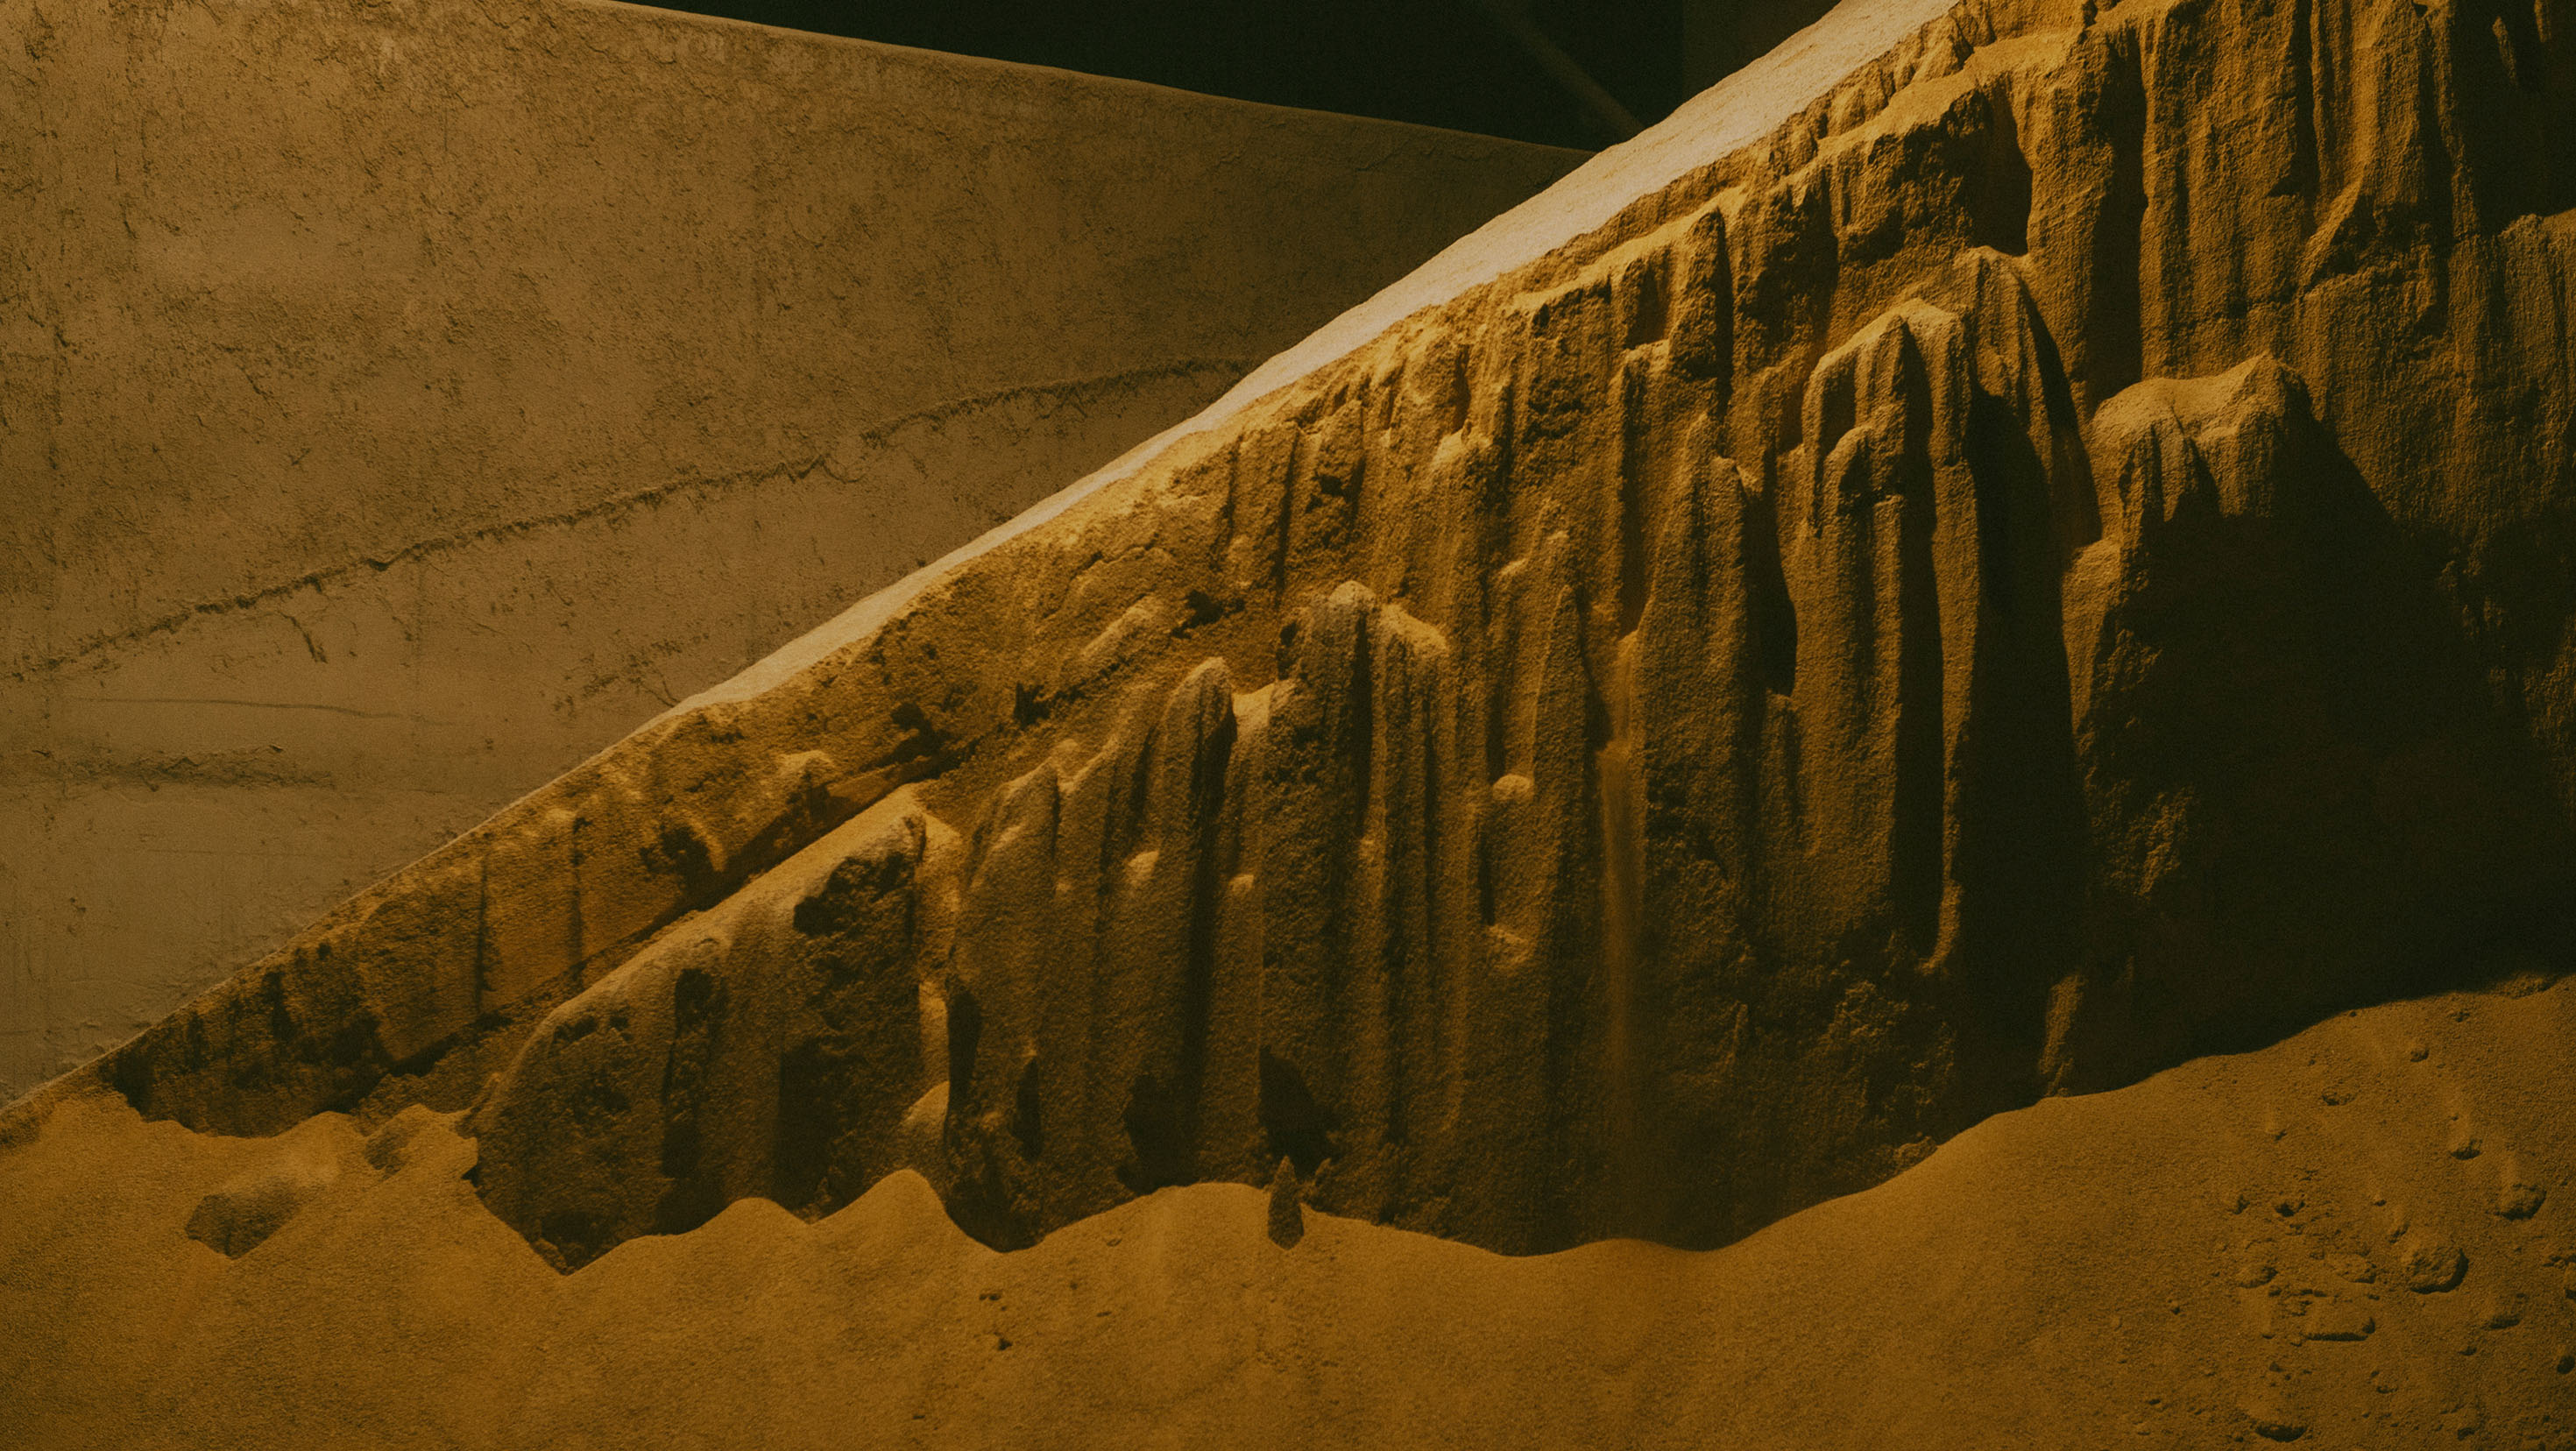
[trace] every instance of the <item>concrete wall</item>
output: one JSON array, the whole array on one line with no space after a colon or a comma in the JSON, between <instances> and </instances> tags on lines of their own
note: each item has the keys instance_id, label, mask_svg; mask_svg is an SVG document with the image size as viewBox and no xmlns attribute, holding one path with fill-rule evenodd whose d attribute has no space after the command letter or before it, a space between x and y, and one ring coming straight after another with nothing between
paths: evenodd
<instances>
[{"instance_id":1,"label":"concrete wall","mask_svg":"<svg viewBox=\"0 0 2576 1451\"><path fill-rule=\"evenodd\" d=\"M1573 153L581 0L0 0L0 1099L97 1053L373 877L410 860L654 713L1201 406L1253 364L1571 167Z\"/></svg>"}]
</instances>

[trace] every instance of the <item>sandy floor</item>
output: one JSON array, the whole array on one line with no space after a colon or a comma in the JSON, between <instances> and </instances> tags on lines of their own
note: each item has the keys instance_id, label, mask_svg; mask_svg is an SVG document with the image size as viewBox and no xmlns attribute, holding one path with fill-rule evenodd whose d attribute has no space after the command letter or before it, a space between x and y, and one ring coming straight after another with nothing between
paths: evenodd
<instances>
[{"instance_id":1,"label":"sandy floor","mask_svg":"<svg viewBox=\"0 0 2576 1451\"><path fill-rule=\"evenodd\" d=\"M268 1141L201 1136L106 1101L75 1101L0 1158L0 1423L24 1446L1266 1445L2195 1446L2270 1438L2324 1446L2575 1445L2576 1249L2563 1173L2576 1154L2576 986L2379 1006L2251 1054L2198 1061L2131 1088L1995 1117L1881 1188L1819 1206L1725 1250L1695 1255L1625 1241L1524 1260L1312 1213L1294 1249L1271 1242L1264 1196L1235 1185L1166 1190L1004 1256L966 1239L908 1172L817 1224L747 1200L690 1236L641 1238L562 1278L484 1209L465 1180L476 1148L420 1109L367 1138L333 1115ZM244 1239L301 1205L236 1259L200 1240Z\"/></svg>"}]
</instances>

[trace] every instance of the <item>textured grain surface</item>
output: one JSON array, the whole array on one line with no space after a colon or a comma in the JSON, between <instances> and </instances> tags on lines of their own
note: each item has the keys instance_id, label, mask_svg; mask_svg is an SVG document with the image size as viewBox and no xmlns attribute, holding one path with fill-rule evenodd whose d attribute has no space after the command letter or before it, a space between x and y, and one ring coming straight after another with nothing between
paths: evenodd
<instances>
[{"instance_id":1,"label":"textured grain surface","mask_svg":"<svg viewBox=\"0 0 2576 1451\"><path fill-rule=\"evenodd\" d=\"M1905 16L1848 6L1762 69L1489 227L1180 430L604 752L15 1115L21 1138L140 1132L100 1092L197 1132L319 1141L450 1114L472 1259L551 1268L556 1288L738 1282L749 1237L945 1211L1029 1284L1034 1316L1080 1317L1074 1246L1148 1244L1096 1275L1120 1295L1249 1282L1242 1258L1371 1243L1309 1338L1187 1335L1132 1354L1169 1381L976 1356L970 1401L914 1396L924 1435L1010 1440L1041 1414L1120 1434L1194 1415L1354 1440L1430 1424L1465 1442L1694 1435L1759 1444L2090 1444L2131 1425L2163 1439L2561 1439L2569 1360L2552 1196L2562 1167L2576 778L2576 457L2567 298L2572 78L2561 17L2358 0L2275 9L2133 2ZM229 1178L207 1236L258 1232L292 1184ZM667 1402L594 1384L563 1405L664 1416ZM1878 55L1819 93L1800 78L1864 38ZM1671 1335L1611 1290L1648 1279ZM1564 1420L1497 1385L1564 1392ZM992 1356L1026 1343L992 1310ZM2400 1002L2466 980L2500 992ZM1481 257L1486 279L1422 297ZM923 1297L957 1271L900 1274ZM1563 1254L1503 1267L1477 1250Z\"/></svg>"},{"instance_id":2,"label":"textured grain surface","mask_svg":"<svg viewBox=\"0 0 2576 1451\"><path fill-rule=\"evenodd\" d=\"M1694 1254L1623 1239L1522 1259L1304 1209L1301 1238L1282 1249L1261 1193L1232 1184L1166 1189L1002 1255L959 1233L919 1176L900 1172L819 1222L746 1199L688 1236L636 1239L565 1277L485 1212L461 1175L477 1155L447 1119L415 1108L373 1131L329 1114L274 1139L236 1140L143 1121L111 1095L67 1105L33 1142L0 1152L0 1406L28 1444L56 1447L1099 1446L1958 1448L2140 1446L2565 1447L2576 1424L2576 1237L2567 1219L2576 1015L2566 986L2526 996L2458 996L2365 1009L2248 1056L2206 1059L2132 1087L1996 1116L1881 1187L1810 1209L1724 1250ZM261 1185L325 1184L251 1250L230 1259L192 1232Z\"/></svg>"},{"instance_id":3,"label":"textured grain surface","mask_svg":"<svg viewBox=\"0 0 2576 1451\"><path fill-rule=\"evenodd\" d=\"M205 6L8 0L0 15L0 683L0 1096L13 1096L124 1038L373 879L420 855L669 706L1205 404L1251 366L1574 164L1572 153L612 5L278 0Z\"/></svg>"},{"instance_id":4,"label":"textured grain surface","mask_svg":"<svg viewBox=\"0 0 2576 1451\"><path fill-rule=\"evenodd\" d=\"M1167 1182L1267 1182L1287 1157L1325 1208L1520 1251L1624 1233L1709 1245L1893 1172L1979 1117L2049 1090L2099 1085L2429 980L2565 950L2567 576L2539 557L2568 527L2563 429L2515 427L2485 396L2568 417L2567 339L2536 321L2507 347L2466 324L2417 349L2388 289L2442 286L2446 318L2555 316L2557 230L2478 192L2485 153L2447 151L2442 228L2409 199L2437 159L2408 118L2493 105L2426 68L2285 99L2178 62L2273 20L2139 8L2077 30L1940 18L1752 147L1712 160L1573 244L1408 320L916 589L880 627L771 682L679 710L387 884L102 1065L139 1106L207 1128L274 1131L324 1107L481 1106L492 1206L566 1264L756 1194L819 1213L883 1172L908 1104L945 1124L934 1181L970 1230L1013 1245ZM2371 209L2363 249L2266 282L2267 242L2212 253L2187 239L2231 207L2298 223ZM2493 143L2550 156L2560 94L2535 73L2536 100L2492 116ZM2202 139L2270 123L2288 128L2279 177ZM2105 203L2103 166L2157 178L2127 216ZM2134 130L2101 88L2135 84Z\"/></svg>"}]
</instances>

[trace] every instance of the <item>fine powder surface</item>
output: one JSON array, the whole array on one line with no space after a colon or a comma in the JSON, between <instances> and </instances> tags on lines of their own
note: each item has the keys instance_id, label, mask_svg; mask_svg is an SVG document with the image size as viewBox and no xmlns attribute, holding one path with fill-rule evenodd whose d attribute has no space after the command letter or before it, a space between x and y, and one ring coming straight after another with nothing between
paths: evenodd
<instances>
[{"instance_id":1,"label":"fine powder surface","mask_svg":"<svg viewBox=\"0 0 2576 1451\"><path fill-rule=\"evenodd\" d=\"M2134 1086L1995 1116L1881 1187L1817 1206L1723 1250L1695 1253L1622 1240L1521 1259L1312 1211L1292 1249L1274 1243L1265 1194L1239 1184L1168 1188L1004 1254L967 1239L908 1170L816 1223L746 1199L689 1235L636 1238L564 1277L482 1206L466 1180L476 1149L419 1108L364 1136L333 1114L271 1139L231 1139L141 1120L111 1095L65 1103L34 1139L0 1151L0 1198L13 1215L0 1255L0 1414L22 1446L1539 1446L1946 1447L2258 1444L2560 1446L2576 1423L2576 1244L2564 1185L2576 1142L2562 1087L2576 1071L2576 987L2525 984L2362 1009L2250 1054L2202 1059ZM236 1258L190 1235L225 1204L281 1182L306 1186L288 1218Z\"/></svg>"}]
</instances>

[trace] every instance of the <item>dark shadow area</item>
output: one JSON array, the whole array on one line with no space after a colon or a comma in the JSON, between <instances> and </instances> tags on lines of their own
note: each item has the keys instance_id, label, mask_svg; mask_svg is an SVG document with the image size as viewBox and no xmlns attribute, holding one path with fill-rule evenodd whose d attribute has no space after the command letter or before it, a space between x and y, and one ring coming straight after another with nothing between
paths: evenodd
<instances>
[{"instance_id":1,"label":"dark shadow area","mask_svg":"<svg viewBox=\"0 0 2576 1451\"><path fill-rule=\"evenodd\" d=\"M2576 848L2553 810L2535 745L2500 712L2480 660L2442 596L2440 546L2406 534L2291 383L2277 403L2233 403L2234 454L2213 454L2136 553L2094 677L2085 756L2098 870L2086 934L2100 1015L2075 1049L2084 1087L2110 1087L2193 1057L2258 1048L2348 1008L2490 983L2523 970L2566 971L2576 938Z\"/></svg>"},{"instance_id":2,"label":"dark shadow area","mask_svg":"<svg viewBox=\"0 0 2576 1451\"><path fill-rule=\"evenodd\" d=\"M1651 126L1695 92L1761 55L1830 7L1818 0L1352 0L1105 0L1069 5L1026 0L678 0L669 7L776 26L1123 78L1255 102L1395 120L1592 150L1625 138L1618 114Z\"/></svg>"}]
</instances>

